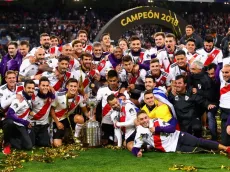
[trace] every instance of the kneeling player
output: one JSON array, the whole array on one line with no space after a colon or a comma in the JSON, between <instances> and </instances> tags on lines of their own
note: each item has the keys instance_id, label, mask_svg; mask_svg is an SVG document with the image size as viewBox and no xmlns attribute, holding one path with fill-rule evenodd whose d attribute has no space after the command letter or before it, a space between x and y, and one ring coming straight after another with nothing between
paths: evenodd
<instances>
[{"instance_id":1,"label":"kneeling player","mask_svg":"<svg viewBox=\"0 0 230 172\"><path fill-rule=\"evenodd\" d=\"M135 125L134 125L136 117L136 107L131 101L127 101L123 100L124 101L122 104L120 103L118 98L116 98L114 94L112 94L107 97L107 101L108 103L111 107L112 108L111 117L114 124L115 130L115 134L118 140L118 146L121 146L122 141L121 132L122 129L124 136L125 134L126 146L130 152L131 151L133 147L133 143L135 136L136 132L135 129Z\"/></svg>"},{"instance_id":2,"label":"kneeling player","mask_svg":"<svg viewBox=\"0 0 230 172\"><path fill-rule=\"evenodd\" d=\"M78 89L78 81L72 78L67 81L66 85L67 91L59 92L56 93L55 100L52 104L51 111L51 115L54 121L53 126L53 143L55 147L58 147L62 145L62 140L65 134L67 128L70 128L72 133L74 128L75 128L75 132L74 136L76 137L74 141L79 142L81 141L78 139L80 132L80 131L84 123L84 118L83 116L78 114L74 114L75 110L79 104L85 116L87 116L87 111L86 106L83 101L83 96L79 95L77 91Z\"/></svg>"},{"instance_id":3,"label":"kneeling player","mask_svg":"<svg viewBox=\"0 0 230 172\"><path fill-rule=\"evenodd\" d=\"M171 125L168 123L162 121L161 119L157 118L153 119L149 119L148 115L144 111L140 111L137 115L137 119L140 125L140 126L137 127L137 133L135 138L134 145L132 151L133 154L138 157L142 157L141 147L145 143L151 146L160 151L165 152L174 152L178 151L183 152L193 152L196 150L221 150L226 151L229 155L230 153L230 147L227 147L216 142L207 140L193 136L185 132L182 132L175 130L175 125Z\"/></svg>"}]
</instances>

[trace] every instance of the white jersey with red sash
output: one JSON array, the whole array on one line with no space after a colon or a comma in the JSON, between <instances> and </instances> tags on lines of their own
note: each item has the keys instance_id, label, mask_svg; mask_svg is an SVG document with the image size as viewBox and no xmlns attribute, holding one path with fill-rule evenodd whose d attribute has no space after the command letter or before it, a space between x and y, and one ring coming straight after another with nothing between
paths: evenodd
<instances>
[{"instance_id":1,"label":"white jersey with red sash","mask_svg":"<svg viewBox=\"0 0 230 172\"><path fill-rule=\"evenodd\" d=\"M15 98L16 100L16 94L22 91L24 87L24 83L22 82L18 82L20 83L16 83L16 87L15 90L11 91L13 90L10 90L7 86L7 84L2 85L0 88L0 103L2 108L3 108L6 112L8 108L13 101Z\"/></svg>"},{"instance_id":2,"label":"white jersey with red sash","mask_svg":"<svg viewBox=\"0 0 230 172\"><path fill-rule=\"evenodd\" d=\"M85 105L83 96L79 95L78 95L73 98L67 99L66 94L67 94L65 90L64 92L57 92L55 96L55 100L52 103L52 105L55 109L55 114L59 121L63 120L64 119L69 115L73 114L75 110L78 106L83 107L87 106Z\"/></svg>"},{"instance_id":3,"label":"white jersey with red sash","mask_svg":"<svg viewBox=\"0 0 230 172\"><path fill-rule=\"evenodd\" d=\"M170 65L169 72L172 77L172 80L175 80L176 76L181 75L187 76L187 75L189 71L189 65L187 62L186 67L185 69L180 68L177 64L178 63L172 63L174 64Z\"/></svg>"},{"instance_id":4,"label":"white jersey with red sash","mask_svg":"<svg viewBox=\"0 0 230 172\"><path fill-rule=\"evenodd\" d=\"M102 114L103 118L102 119L102 123L109 124L113 124L111 120L111 116L110 118L111 112L111 108L109 104L107 102L107 97L112 94L114 94L116 97L119 93L119 89L114 91L112 90L108 87L103 87L99 88L99 89L97 93L97 98L96 96L97 101L101 101L102 99Z\"/></svg>"},{"instance_id":5,"label":"white jersey with red sash","mask_svg":"<svg viewBox=\"0 0 230 172\"><path fill-rule=\"evenodd\" d=\"M39 98L38 91L35 91L35 98L32 103L33 103L33 105L32 110L34 114L33 116L29 116L31 122L36 122L36 125L44 125L49 123L48 119L50 111L52 101L54 101L49 97L45 99L40 97Z\"/></svg>"},{"instance_id":6,"label":"white jersey with red sash","mask_svg":"<svg viewBox=\"0 0 230 172\"><path fill-rule=\"evenodd\" d=\"M149 60L149 56L148 58L146 53L145 55L145 52L146 50L142 48L141 47L140 55L138 56L133 55L131 51L131 49L128 49L124 54L124 55L128 55L131 56L132 60L135 64L142 64L144 61Z\"/></svg>"},{"instance_id":7,"label":"white jersey with red sash","mask_svg":"<svg viewBox=\"0 0 230 172\"><path fill-rule=\"evenodd\" d=\"M116 127L121 127L121 129L125 135L125 139L128 139L133 132L135 131L135 127L134 122L135 121L137 112L136 111L136 106L134 105L130 102L126 102L126 103L122 105L121 110L121 112L120 112L113 110L112 109L111 115L111 119L113 122L114 124L116 121Z\"/></svg>"},{"instance_id":8,"label":"white jersey with red sash","mask_svg":"<svg viewBox=\"0 0 230 172\"><path fill-rule=\"evenodd\" d=\"M28 116L31 110L32 106L32 101L30 100L26 100L24 97L24 99L21 103L18 99L14 99L11 104L10 106L11 110L12 108L19 119L20 118L24 120L28 120ZM22 124L14 121L15 124L21 126L25 126ZM21 94L22 96L22 92L21 92L19 93L17 94Z\"/></svg>"},{"instance_id":9,"label":"white jersey with red sash","mask_svg":"<svg viewBox=\"0 0 230 172\"><path fill-rule=\"evenodd\" d=\"M140 69L138 73L135 75L134 75L131 73L127 73L125 69L122 69L120 73L119 74L119 78L121 82L127 82L129 84L144 84L146 74L147 74L146 70L142 69Z\"/></svg>"},{"instance_id":10,"label":"white jersey with red sash","mask_svg":"<svg viewBox=\"0 0 230 172\"><path fill-rule=\"evenodd\" d=\"M172 77L172 75L162 70L159 72L161 73L159 77L157 79L155 76L156 86L157 87L167 87L171 85ZM147 73L147 75L152 75L150 69Z\"/></svg>"},{"instance_id":11,"label":"white jersey with red sash","mask_svg":"<svg viewBox=\"0 0 230 172\"><path fill-rule=\"evenodd\" d=\"M25 61L24 59L20 67L19 74L20 75L24 76L25 77L31 77L32 80L34 76L40 73L38 70L38 67L40 67L36 64L34 64L30 63L29 59L25 59Z\"/></svg>"},{"instance_id":12,"label":"white jersey with red sash","mask_svg":"<svg viewBox=\"0 0 230 172\"><path fill-rule=\"evenodd\" d=\"M169 72L170 65L176 62L175 57L174 59L174 55L175 51L176 53L177 49L174 51L174 53L170 53L167 52L166 49L159 50L159 53L157 55L157 59L158 57L161 66L164 71Z\"/></svg>"},{"instance_id":13,"label":"white jersey with red sash","mask_svg":"<svg viewBox=\"0 0 230 172\"><path fill-rule=\"evenodd\" d=\"M92 49L93 49L92 45L87 45L83 48L83 52L84 51L88 53L92 54Z\"/></svg>"},{"instance_id":14,"label":"white jersey with red sash","mask_svg":"<svg viewBox=\"0 0 230 172\"><path fill-rule=\"evenodd\" d=\"M220 88L220 103L219 105L220 107L229 109L230 99L230 83L226 82L223 78L221 70L220 73L220 79L221 83Z\"/></svg>"},{"instance_id":15,"label":"white jersey with red sash","mask_svg":"<svg viewBox=\"0 0 230 172\"><path fill-rule=\"evenodd\" d=\"M66 72L62 78L60 79L59 80L53 72L44 72L43 71L42 76L46 76L48 78L50 82L50 86L52 86L56 92L57 91L58 91L65 88L65 85L68 80L68 79L72 78L76 78L74 77L74 73Z\"/></svg>"},{"instance_id":16,"label":"white jersey with red sash","mask_svg":"<svg viewBox=\"0 0 230 172\"><path fill-rule=\"evenodd\" d=\"M209 52L206 52L204 48L199 49L198 48L197 53L201 55L199 58L195 58L200 61L205 65L203 66L208 66L209 64L214 63L216 64L221 63L223 62L222 57L223 59L223 54L221 49L214 47L212 51L208 53Z\"/></svg>"},{"instance_id":17,"label":"white jersey with red sash","mask_svg":"<svg viewBox=\"0 0 230 172\"><path fill-rule=\"evenodd\" d=\"M152 134L149 129L150 128L153 127L165 127L171 124L169 124L165 122L160 119L151 119L149 122L149 128L147 128L142 127L141 125L137 126L137 131L134 143L134 147L139 148L145 143L146 143L158 150L164 152L175 152L176 150L177 145L179 137L180 131L177 131L177 130L173 133L163 133L163 132Z\"/></svg>"},{"instance_id":18,"label":"white jersey with red sash","mask_svg":"<svg viewBox=\"0 0 230 172\"><path fill-rule=\"evenodd\" d=\"M62 47L61 47L54 46L53 48L52 46L49 50L49 54L54 57L56 57L60 55L62 50Z\"/></svg>"},{"instance_id":19,"label":"white jersey with red sash","mask_svg":"<svg viewBox=\"0 0 230 172\"><path fill-rule=\"evenodd\" d=\"M68 71L71 72L75 72L79 69L80 65L79 61L78 60L74 58L75 59L70 59L69 64L69 66Z\"/></svg>"}]
</instances>

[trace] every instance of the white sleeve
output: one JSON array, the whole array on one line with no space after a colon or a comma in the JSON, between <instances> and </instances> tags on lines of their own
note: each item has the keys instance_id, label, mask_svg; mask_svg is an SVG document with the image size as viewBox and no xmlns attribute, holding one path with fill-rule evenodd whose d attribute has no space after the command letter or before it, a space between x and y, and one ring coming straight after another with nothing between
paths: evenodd
<instances>
[{"instance_id":1,"label":"white sleeve","mask_svg":"<svg viewBox=\"0 0 230 172\"><path fill-rule=\"evenodd\" d=\"M98 93L97 91L97 96L96 97L97 101L101 101L103 96L103 88L99 88Z\"/></svg>"},{"instance_id":2,"label":"white sleeve","mask_svg":"<svg viewBox=\"0 0 230 172\"><path fill-rule=\"evenodd\" d=\"M137 132L134 140L134 144L133 147L137 148L141 148L144 142L143 141L141 134L141 126L138 126L137 128Z\"/></svg>"},{"instance_id":3,"label":"white sleeve","mask_svg":"<svg viewBox=\"0 0 230 172\"><path fill-rule=\"evenodd\" d=\"M85 107L87 105L84 103L84 99L83 96L80 96L80 100L78 101L80 101L79 106L81 107Z\"/></svg>"},{"instance_id":4,"label":"white sleeve","mask_svg":"<svg viewBox=\"0 0 230 172\"><path fill-rule=\"evenodd\" d=\"M13 109L16 114L17 112L20 108L20 103L18 99L14 99L11 104L10 107L11 108Z\"/></svg>"},{"instance_id":5,"label":"white sleeve","mask_svg":"<svg viewBox=\"0 0 230 172\"><path fill-rule=\"evenodd\" d=\"M118 121L119 121L119 112L114 110L113 110L110 117L111 117L112 122L114 123Z\"/></svg>"},{"instance_id":6,"label":"white sleeve","mask_svg":"<svg viewBox=\"0 0 230 172\"><path fill-rule=\"evenodd\" d=\"M162 63L162 58L163 52L160 52L157 56L156 58L158 59L161 66L162 66L163 62Z\"/></svg>"},{"instance_id":7,"label":"white sleeve","mask_svg":"<svg viewBox=\"0 0 230 172\"><path fill-rule=\"evenodd\" d=\"M168 75L166 79L166 85L167 87L171 86L171 82L173 77L171 76L173 75L169 74Z\"/></svg>"},{"instance_id":8,"label":"white sleeve","mask_svg":"<svg viewBox=\"0 0 230 172\"><path fill-rule=\"evenodd\" d=\"M141 103L144 99L144 94L143 91L138 99L138 102Z\"/></svg>"},{"instance_id":9,"label":"white sleeve","mask_svg":"<svg viewBox=\"0 0 230 172\"><path fill-rule=\"evenodd\" d=\"M127 117L128 115L129 119L130 120L123 122L118 122L115 124L119 127L125 127L134 126L134 121L136 118L136 111L134 107L132 105L128 104L127 104L125 108L126 114Z\"/></svg>"},{"instance_id":10,"label":"white sleeve","mask_svg":"<svg viewBox=\"0 0 230 172\"><path fill-rule=\"evenodd\" d=\"M19 74L23 76L27 76L26 75L28 71L25 69L27 68L31 65L32 65L29 60L30 59L25 59L22 63L20 67Z\"/></svg>"},{"instance_id":11,"label":"white sleeve","mask_svg":"<svg viewBox=\"0 0 230 172\"><path fill-rule=\"evenodd\" d=\"M221 50L220 51L217 57L217 64L224 62L223 61L223 54Z\"/></svg>"},{"instance_id":12,"label":"white sleeve","mask_svg":"<svg viewBox=\"0 0 230 172\"><path fill-rule=\"evenodd\" d=\"M8 108L11 104L16 98L16 94L13 95L9 98L5 99L7 98L4 97L8 95L3 95L2 100L3 100L5 101L1 101L1 107L4 109Z\"/></svg>"},{"instance_id":13,"label":"white sleeve","mask_svg":"<svg viewBox=\"0 0 230 172\"><path fill-rule=\"evenodd\" d=\"M172 68L170 65L169 70L169 74L171 74L172 78L172 80L175 80L176 75L175 74L175 67Z\"/></svg>"},{"instance_id":14,"label":"white sleeve","mask_svg":"<svg viewBox=\"0 0 230 172\"><path fill-rule=\"evenodd\" d=\"M145 82L145 78L147 73L146 70L142 69L140 71L140 77L143 82Z\"/></svg>"},{"instance_id":15,"label":"white sleeve","mask_svg":"<svg viewBox=\"0 0 230 172\"><path fill-rule=\"evenodd\" d=\"M51 106L55 107L53 108L57 107L58 103L58 99L57 94L55 94L55 98L52 102Z\"/></svg>"},{"instance_id":16,"label":"white sleeve","mask_svg":"<svg viewBox=\"0 0 230 172\"><path fill-rule=\"evenodd\" d=\"M125 69L121 69L123 70L119 73L119 77L121 82L125 82L127 77L126 74L126 73Z\"/></svg>"}]
</instances>

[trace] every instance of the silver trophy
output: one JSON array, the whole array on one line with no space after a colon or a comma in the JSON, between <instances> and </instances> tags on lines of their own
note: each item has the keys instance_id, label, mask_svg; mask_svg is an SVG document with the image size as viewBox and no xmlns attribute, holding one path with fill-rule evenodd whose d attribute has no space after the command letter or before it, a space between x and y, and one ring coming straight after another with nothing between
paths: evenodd
<instances>
[{"instance_id":1,"label":"silver trophy","mask_svg":"<svg viewBox=\"0 0 230 172\"><path fill-rule=\"evenodd\" d=\"M96 107L97 103L96 96L95 98L92 94L92 89L89 90L89 95L90 95L87 101L87 104L90 108L90 116L88 121L86 122L85 123L82 129L82 140L83 146L90 147L97 147L101 146L101 127L99 122L94 120L93 119L94 114L94 110ZM90 83L90 87L92 88L93 87L93 83Z\"/></svg>"}]
</instances>

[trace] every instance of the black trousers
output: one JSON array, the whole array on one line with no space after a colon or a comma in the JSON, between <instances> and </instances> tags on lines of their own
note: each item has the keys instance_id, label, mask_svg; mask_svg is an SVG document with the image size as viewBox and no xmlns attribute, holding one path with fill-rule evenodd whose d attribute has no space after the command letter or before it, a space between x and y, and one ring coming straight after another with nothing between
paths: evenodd
<instances>
[{"instance_id":1,"label":"black trousers","mask_svg":"<svg viewBox=\"0 0 230 172\"><path fill-rule=\"evenodd\" d=\"M221 120L221 140L222 144L226 146L230 146L230 135L228 135L226 131L227 125L226 127L227 120L230 114L230 109L222 108L220 108L221 112L221 116L220 114Z\"/></svg>"},{"instance_id":2,"label":"black trousers","mask_svg":"<svg viewBox=\"0 0 230 172\"><path fill-rule=\"evenodd\" d=\"M180 133L177 145L176 151L185 152L190 152L204 150L217 150L218 148L219 143L214 141L202 139L203 138L198 138L188 133L184 132L180 132Z\"/></svg>"},{"instance_id":3,"label":"black trousers","mask_svg":"<svg viewBox=\"0 0 230 172\"><path fill-rule=\"evenodd\" d=\"M32 143L28 133L28 129L27 128L23 126L19 126L14 123L12 119L6 119L3 121L3 125L4 141L4 146L6 146L8 144L12 145L10 146L17 149L24 149L28 150L32 149Z\"/></svg>"},{"instance_id":4,"label":"black trousers","mask_svg":"<svg viewBox=\"0 0 230 172\"><path fill-rule=\"evenodd\" d=\"M184 132L186 132L195 136L199 138L202 137L202 124L200 118L195 118L191 120L191 122L186 125L182 124L184 123L179 123L180 127L180 130Z\"/></svg>"},{"instance_id":5,"label":"black trousers","mask_svg":"<svg viewBox=\"0 0 230 172\"><path fill-rule=\"evenodd\" d=\"M30 129L29 130L29 135L31 139L33 147L34 146L37 145L35 146L47 147L51 146L50 141L50 139L48 131L49 124L43 125L38 125L34 124L34 126Z\"/></svg>"}]
</instances>

